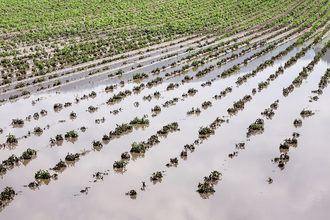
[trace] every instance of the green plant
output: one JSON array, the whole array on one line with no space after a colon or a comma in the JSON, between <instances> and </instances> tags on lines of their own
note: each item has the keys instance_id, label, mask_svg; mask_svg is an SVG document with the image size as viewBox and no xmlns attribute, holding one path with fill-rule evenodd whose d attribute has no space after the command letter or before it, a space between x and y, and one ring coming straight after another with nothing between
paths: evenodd
<instances>
[{"instance_id":1,"label":"green plant","mask_svg":"<svg viewBox=\"0 0 330 220\"><path fill-rule=\"evenodd\" d=\"M10 144L17 143L18 143L18 141L16 137L14 136L16 135L9 134L6 136L7 138L6 142Z\"/></svg>"},{"instance_id":2,"label":"green plant","mask_svg":"<svg viewBox=\"0 0 330 220\"><path fill-rule=\"evenodd\" d=\"M28 160L32 158L32 157L37 155L37 154L36 150L35 150L28 148L27 150L22 153L22 157L24 160Z\"/></svg>"},{"instance_id":3,"label":"green plant","mask_svg":"<svg viewBox=\"0 0 330 220\"><path fill-rule=\"evenodd\" d=\"M36 172L35 175L35 179L48 179L52 176L50 174L46 169L46 171L44 170L40 170Z\"/></svg>"}]
</instances>

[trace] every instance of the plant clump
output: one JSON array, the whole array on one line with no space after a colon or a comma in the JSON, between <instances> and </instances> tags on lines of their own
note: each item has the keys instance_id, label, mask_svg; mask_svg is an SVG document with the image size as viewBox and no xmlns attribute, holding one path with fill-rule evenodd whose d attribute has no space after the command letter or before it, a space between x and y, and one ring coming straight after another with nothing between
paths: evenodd
<instances>
[{"instance_id":1,"label":"plant clump","mask_svg":"<svg viewBox=\"0 0 330 220\"><path fill-rule=\"evenodd\" d=\"M62 109L63 108L63 104L59 103L56 103L56 105L55 103L53 107L55 111L58 111Z\"/></svg>"},{"instance_id":2,"label":"plant clump","mask_svg":"<svg viewBox=\"0 0 330 220\"><path fill-rule=\"evenodd\" d=\"M34 129L34 133L40 134L44 131L39 127L35 127Z\"/></svg>"},{"instance_id":3,"label":"plant clump","mask_svg":"<svg viewBox=\"0 0 330 220\"><path fill-rule=\"evenodd\" d=\"M214 193L215 191L213 185L213 184L206 182L202 183L199 183L198 186L197 192L201 194L205 194Z\"/></svg>"},{"instance_id":4,"label":"plant clump","mask_svg":"<svg viewBox=\"0 0 330 220\"><path fill-rule=\"evenodd\" d=\"M60 160L52 169L56 171L58 171L67 167L66 163L64 161Z\"/></svg>"},{"instance_id":5,"label":"plant clump","mask_svg":"<svg viewBox=\"0 0 330 220\"><path fill-rule=\"evenodd\" d=\"M205 108L207 108L213 104L209 101L206 101L202 103L202 107Z\"/></svg>"},{"instance_id":6,"label":"plant clump","mask_svg":"<svg viewBox=\"0 0 330 220\"><path fill-rule=\"evenodd\" d=\"M194 95L199 91L197 89L191 88L189 89L188 90L188 94L190 95Z\"/></svg>"},{"instance_id":7,"label":"plant clump","mask_svg":"<svg viewBox=\"0 0 330 220\"><path fill-rule=\"evenodd\" d=\"M162 129L158 130L157 133L157 134L161 135L165 135L169 133L169 132L173 132L179 130L178 125L178 123L177 122L173 122L173 123L163 126Z\"/></svg>"},{"instance_id":8,"label":"plant clump","mask_svg":"<svg viewBox=\"0 0 330 220\"><path fill-rule=\"evenodd\" d=\"M141 80L145 78L148 78L148 75L144 73L137 73L133 75L133 80Z\"/></svg>"},{"instance_id":9,"label":"plant clump","mask_svg":"<svg viewBox=\"0 0 330 220\"><path fill-rule=\"evenodd\" d=\"M121 169L125 168L125 167L127 164L127 162L121 161L115 161L113 165L113 168L117 169Z\"/></svg>"},{"instance_id":10,"label":"plant clump","mask_svg":"<svg viewBox=\"0 0 330 220\"><path fill-rule=\"evenodd\" d=\"M135 142L133 143L132 143L130 152L133 153L144 153L146 152L146 148L147 148L145 143L142 142L138 144Z\"/></svg>"},{"instance_id":11,"label":"plant clump","mask_svg":"<svg viewBox=\"0 0 330 220\"><path fill-rule=\"evenodd\" d=\"M24 160L28 160L33 159L31 158L37 155L37 151L29 148L27 150L23 152L21 158Z\"/></svg>"},{"instance_id":12,"label":"plant clump","mask_svg":"<svg viewBox=\"0 0 330 220\"><path fill-rule=\"evenodd\" d=\"M214 130L209 127L200 127L199 131L198 132L200 136L207 136L213 134L214 134Z\"/></svg>"},{"instance_id":13,"label":"plant clump","mask_svg":"<svg viewBox=\"0 0 330 220\"><path fill-rule=\"evenodd\" d=\"M79 153L74 154L68 153L65 158L66 161L71 161L71 162L76 160L79 159L80 155Z\"/></svg>"},{"instance_id":14,"label":"plant clump","mask_svg":"<svg viewBox=\"0 0 330 220\"><path fill-rule=\"evenodd\" d=\"M160 112L161 111L161 107L157 105L153 108L152 107L152 112Z\"/></svg>"},{"instance_id":15,"label":"plant clump","mask_svg":"<svg viewBox=\"0 0 330 220\"><path fill-rule=\"evenodd\" d=\"M143 117L140 119L137 117L134 118L134 119L130 121L130 124L133 125L149 125L149 120Z\"/></svg>"},{"instance_id":16,"label":"plant clump","mask_svg":"<svg viewBox=\"0 0 330 220\"><path fill-rule=\"evenodd\" d=\"M35 179L50 179L51 177L50 173L46 170L40 170L36 172L35 175Z\"/></svg>"},{"instance_id":17,"label":"plant clump","mask_svg":"<svg viewBox=\"0 0 330 220\"><path fill-rule=\"evenodd\" d=\"M124 160L129 160L130 158L130 154L127 152L125 152L121 154L121 159Z\"/></svg>"},{"instance_id":18,"label":"plant clump","mask_svg":"<svg viewBox=\"0 0 330 220\"><path fill-rule=\"evenodd\" d=\"M2 165L7 167L11 167L18 164L19 160L19 158L13 154L10 156L9 156L7 160L2 161Z\"/></svg>"},{"instance_id":19,"label":"plant clump","mask_svg":"<svg viewBox=\"0 0 330 220\"><path fill-rule=\"evenodd\" d=\"M5 137L7 137L6 143L10 144L14 144L19 142L18 141L16 137L14 136L16 135L9 134Z\"/></svg>"},{"instance_id":20,"label":"plant clump","mask_svg":"<svg viewBox=\"0 0 330 220\"><path fill-rule=\"evenodd\" d=\"M248 127L248 129L247 136L251 136L249 135L254 134L262 133L264 130L264 120L259 118L260 119L258 119L252 124Z\"/></svg>"},{"instance_id":21,"label":"plant clump","mask_svg":"<svg viewBox=\"0 0 330 220\"><path fill-rule=\"evenodd\" d=\"M187 112L187 115L191 115L194 114L199 115L201 111L199 108L196 108L192 107L192 109Z\"/></svg>"},{"instance_id":22,"label":"plant clump","mask_svg":"<svg viewBox=\"0 0 330 220\"><path fill-rule=\"evenodd\" d=\"M72 130L70 131L69 131L65 134L65 138L70 139L74 139L78 138L78 133L76 131Z\"/></svg>"},{"instance_id":23,"label":"plant clump","mask_svg":"<svg viewBox=\"0 0 330 220\"><path fill-rule=\"evenodd\" d=\"M90 106L88 108L88 112L92 113L96 111L97 111L98 107Z\"/></svg>"},{"instance_id":24,"label":"plant clump","mask_svg":"<svg viewBox=\"0 0 330 220\"><path fill-rule=\"evenodd\" d=\"M303 118L308 117L309 117L315 114L316 113L314 113L310 110L302 110L300 114Z\"/></svg>"},{"instance_id":25,"label":"plant clump","mask_svg":"<svg viewBox=\"0 0 330 220\"><path fill-rule=\"evenodd\" d=\"M216 171L212 171L210 175L205 177L204 176L204 180L205 182L214 183L220 180L220 178L222 174L220 172Z\"/></svg>"},{"instance_id":26,"label":"plant clump","mask_svg":"<svg viewBox=\"0 0 330 220\"><path fill-rule=\"evenodd\" d=\"M0 198L0 207L3 208L6 204L6 202L13 200L13 199L16 194L13 188L7 186L7 188L6 186L2 192L1 191Z\"/></svg>"},{"instance_id":27,"label":"plant clump","mask_svg":"<svg viewBox=\"0 0 330 220\"><path fill-rule=\"evenodd\" d=\"M135 199L137 195L137 193L134 189L132 190L128 191L130 192L124 193L127 195L131 197L131 199Z\"/></svg>"},{"instance_id":28,"label":"plant clump","mask_svg":"<svg viewBox=\"0 0 330 220\"><path fill-rule=\"evenodd\" d=\"M154 173L153 173L151 177L150 176L150 181L155 182L153 183L157 182L161 182L161 181L163 177L163 172L162 171L158 171Z\"/></svg>"},{"instance_id":29,"label":"plant clump","mask_svg":"<svg viewBox=\"0 0 330 220\"><path fill-rule=\"evenodd\" d=\"M20 126L24 125L24 120L20 119L12 119L12 125L16 126Z\"/></svg>"},{"instance_id":30,"label":"plant clump","mask_svg":"<svg viewBox=\"0 0 330 220\"><path fill-rule=\"evenodd\" d=\"M120 125L117 124L116 127L114 131L110 131L109 133L109 137L112 138L112 137L121 135L125 133L130 132L134 129L133 128L131 125L127 124L124 124L124 123Z\"/></svg>"}]
</instances>

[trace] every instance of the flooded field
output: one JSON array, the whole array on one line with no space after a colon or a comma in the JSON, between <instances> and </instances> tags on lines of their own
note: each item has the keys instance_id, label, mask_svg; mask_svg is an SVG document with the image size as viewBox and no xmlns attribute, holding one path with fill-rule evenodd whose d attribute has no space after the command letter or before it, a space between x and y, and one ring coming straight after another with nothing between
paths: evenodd
<instances>
[{"instance_id":1,"label":"flooded field","mask_svg":"<svg viewBox=\"0 0 330 220\"><path fill-rule=\"evenodd\" d=\"M251 25L246 30L239 27L250 24L239 20L237 27L229 27L237 32L223 34L213 31L208 34L189 35L137 50L127 51L126 55L103 62L105 56L85 63L68 65L46 73L41 77L28 72L24 79L12 78L8 85L5 77L0 87L0 191L0 219L170 219L328 219L330 206L329 169L330 92L328 85L330 80L329 1L281 1L278 6L286 7L278 16L257 20L257 15L251 16ZM283 21L274 27L266 25L286 15L288 10L294 12L296 23ZM2 63L2 70L10 72L11 68ZM279 9L275 8L267 12L277 15ZM312 16L315 9L320 16Z\"/></svg>"}]
</instances>

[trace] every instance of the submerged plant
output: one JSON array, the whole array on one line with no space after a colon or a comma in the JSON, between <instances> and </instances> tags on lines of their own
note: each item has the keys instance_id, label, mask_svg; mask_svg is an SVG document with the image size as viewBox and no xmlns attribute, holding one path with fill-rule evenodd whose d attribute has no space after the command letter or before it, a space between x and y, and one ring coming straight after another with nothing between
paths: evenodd
<instances>
[{"instance_id":1,"label":"submerged plant","mask_svg":"<svg viewBox=\"0 0 330 220\"><path fill-rule=\"evenodd\" d=\"M9 134L6 136L7 138L6 142L10 144L18 143L18 141L16 137L14 136L16 135Z\"/></svg>"},{"instance_id":2,"label":"submerged plant","mask_svg":"<svg viewBox=\"0 0 330 220\"><path fill-rule=\"evenodd\" d=\"M138 145L135 141L134 143L132 143L130 152L133 153L145 153L146 149L146 147L144 143L139 143Z\"/></svg>"},{"instance_id":3,"label":"submerged plant","mask_svg":"<svg viewBox=\"0 0 330 220\"><path fill-rule=\"evenodd\" d=\"M124 167L128 164L126 162L122 161L115 161L113 165L113 168L118 169L126 168Z\"/></svg>"},{"instance_id":4,"label":"submerged plant","mask_svg":"<svg viewBox=\"0 0 330 220\"><path fill-rule=\"evenodd\" d=\"M67 167L66 163L64 161L60 160L52 169L56 171L58 171L62 169Z\"/></svg>"},{"instance_id":5,"label":"submerged plant","mask_svg":"<svg viewBox=\"0 0 330 220\"><path fill-rule=\"evenodd\" d=\"M66 161L76 161L74 160L79 159L80 155L80 154L77 153L75 154L68 153L65 158Z\"/></svg>"},{"instance_id":6,"label":"submerged plant","mask_svg":"<svg viewBox=\"0 0 330 220\"><path fill-rule=\"evenodd\" d=\"M216 171L212 171L210 175L205 177L204 176L204 181L207 182L213 183L218 181L218 179L219 181L222 174L220 172Z\"/></svg>"},{"instance_id":7,"label":"submerged plant","mask_svg":"<svg viewBox=\"0 0 330 220\"><path fill-rule=\"evenodd\" d=\"M209 135L214 133L214 129L213 131L211 128L207 127L201 127L198 132L199 134L199 135L203 136L204 135Z\"/></svg>"},{"instance_id":8,"label":"submerged plant","mask_svg":"<svg viewBox=\"0 0 330 220\"><path fill-rule=\"evenodd\" d=\"M78 138L78 136L77 132L73 131L75 130L70 130L72 131L68 131L65 135L65 138Z\"/></svg>"},{"instance_id":9,"label":"submerged plant","mask_svg":"<svg viewBox=\"0 0 330 220\"><path fill-rule=\"evenodd\" d=\"M149 125L149 120L143 117L140 119L137 117L134 118L134 119L130 121L130 124L133 125Z\"/></svg>"},{"instance_id":10,"label":"submerged plant","mask_svg":"<svg viewBox=\"0 0 330 220\"><path fill-rule=\"evenodd\" d=\"M35 150L28 148L27 150L23 152L21 157L25 160L30 160L32 157L37 155L37 154L36 150Z\"/></svg>"},{"instance_id":11,"label":"submerged plant","mask_svg":"<svg viewBox=\"0 0 330 220\"><path fill-rule=\"evenodd\" d=\"M199 183L198 186L197 192L201 194L214 193L215 191L213 186L214 185L207 182L203 182L205 183Z\"/></svg>"},{"instance_id":12,"label":"submerged plant","mask_svg":"<svg viewBox=\"0 0 330 220\"><path fill-rule=\"evenodd\" d=\"M43 170L39 170L35 175L35 179L50 179L51 177L50 173L46 170L47 171Z\"/></svg>"},{"instance_id":13,"label":"submerged plant","mask_svg":"<svg viewBox=\"0 0 330 220\"><path fill-rule=\"evenodd\" d=\"M156 171L158 172L153 173L151 177L150 178L151 181L154 182L161 181L161 180L163 177L163 173L160 171Z\"/></svg>"},{"instance_id":14,"label":"submerged plant","mask_svg":"<svg viewBox=\"0 0 330 220\"><path fill-rule=\"evenodd\" d=\"M3 206L5 201L9 201L13 199L13 198L16 194L12 187L7 187L9 186L5 187L3 191L1 192L0 197L0 207L2 207Z\"/></svg>"}]
</instances>

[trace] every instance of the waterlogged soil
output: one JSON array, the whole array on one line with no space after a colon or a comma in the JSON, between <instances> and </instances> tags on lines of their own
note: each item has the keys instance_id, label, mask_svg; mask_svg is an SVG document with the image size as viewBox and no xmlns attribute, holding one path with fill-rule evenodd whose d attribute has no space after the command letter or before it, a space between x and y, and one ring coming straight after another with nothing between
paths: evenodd
<instances>
[{"instance_id":1,"label":"waterlogged soil","mask_svg":"<svg viewBox=\"0 0 330 220\"><path fill-rule=\"evenodd\" d=\"M89 219L309 219L327 219L330 202L329 176L330 164L329 159L330 99L329 88L325 88L318 101L310 102L311 91L317 89L319 80L329 66L329 51L315 66L307 80L288 97L283 97L282 92L312 59L321 47L315 46L293 65L261 91L256 93L251 101L245 104L245 109L230 117L226 111L236 101L251 93L253 88L258 88L258 83L264 81L301 48L297 48L240 86L236 86L237 77L249 72L290 44L289 42L270 53L243 66L239 72L228 78L217 78L216 76L232 65L244 61L241 58L215 69L200 79L195 78L170 91L165 90L170 83L180 83L184 76L173 78L151 88L146 88L137 94L133 93L118 103L107 105L106 101L115 94L138 85L132 82L126 82L132 75L92 82L78 84L72 89L65 88L36 95L13 102L4 103L0 108L0 122L3 132L0 136L0 143L5 143L8 133L20 138L16 146L2 148L0 157L1 161L13 154L20 156L28 147L37 150L37 157L27 163L14 167L1 176L0 187L1 191L7 186L13 187L18 193L10 204L2 210L0 219L60 219L64 218ZM131 143L146 140L164 126L173 122L178 122L180 130L159 138L160 143L152 147L143 155L129 161L123 173L117 173L112 169L114 161L120 160L121 153L130 151ZM45 170L53 167L69 153L80 153L87 150L92 150L59 173L58 178L33 190L23 186L34 181L34 174L41 169ZM216 130L214 135L205 140L184 161L180 158L177 166L165 167L171 158L178 157L185 144L193 143L198 137L199 128L210 124L217 117L225 116L229 121ZM116 124L128 123L136 117L141 118L146 115L150 122L148 126L133 128L132 132L111 140L98 150L93 148L93 141L102 141L102 136L115 129ZM300 133L297 148L290 148L290 159L282 171L272 160L280 155L279 145L295 131ZM213 187L217 191L204 200L196 191L198 183L214 169L222 173L222 179ZM246 138L247 127L258 118L264 118L265 126L262 134ZM59 134L63 134L74 129L80 137L70 142L64 139L63 144L51 146L49 140ZM316 114L303 120L303 126L297 129L292 124L303 109L311 109ZM271 120L265 119L260 113L278 98L279 106ZM11 126L12 119L23 119L39 111L39 120L24 121L24 126L19 128ZM105 85L118 84L123 79L126 85L117 87L112 94L104 91ZM220 100L212 99L229 85L234 90ZM150 176L157 171L164 171L162 180L156 183L150 182ZM54 103L72 102L72 106L65 107L57 113L53 110ZM235 144L245 142L245 148L232 158L227 156L235 151ZM195 88L199 91L193 96L182 99L181 95L191 88ZM75 98L87 95L93 91L97 93L96 97L75 102ZM142 98L157 91L161 92L159 98L148 101ZM176 97L180 98L177 103L168 107L162 107L163 103ZM162 110L156 117L152 117L151 109L156 105L161 106ZM201 109L200 115L186 115L192 107ZM134 188L138 193L134 200L124 194ZM92 175L98 172L108 172L102 179L95 180ZM45 129L40 136L34 134L33 129L38 126ZM193 76L201 69L214 63L208 63L197 70L191 70L186 74ZM200 84L213 78L217 79L209 86L202 87ZM204 101L211 101L213 105L204 110L201 106ZM99 107L93 114L87 110L89 106ZM40 116L41 109L47 110L47 115ZM104 118L105 122L95 123L95 119ZM69 117L72 111L78 116L74 119ZM109 112L117 109L122 109L115 115ZM146 184L144 191L140 190L143 180ZM146 83L154 78L150 77L142 81ZM87 128L84 133L80 129L83 125ZM134 102L139 102L139 107L134 106ZM273 181L270 185L268 181L270 177ZM83 193L79 191L89 186Z\"/></svg>"}]
</instances>

